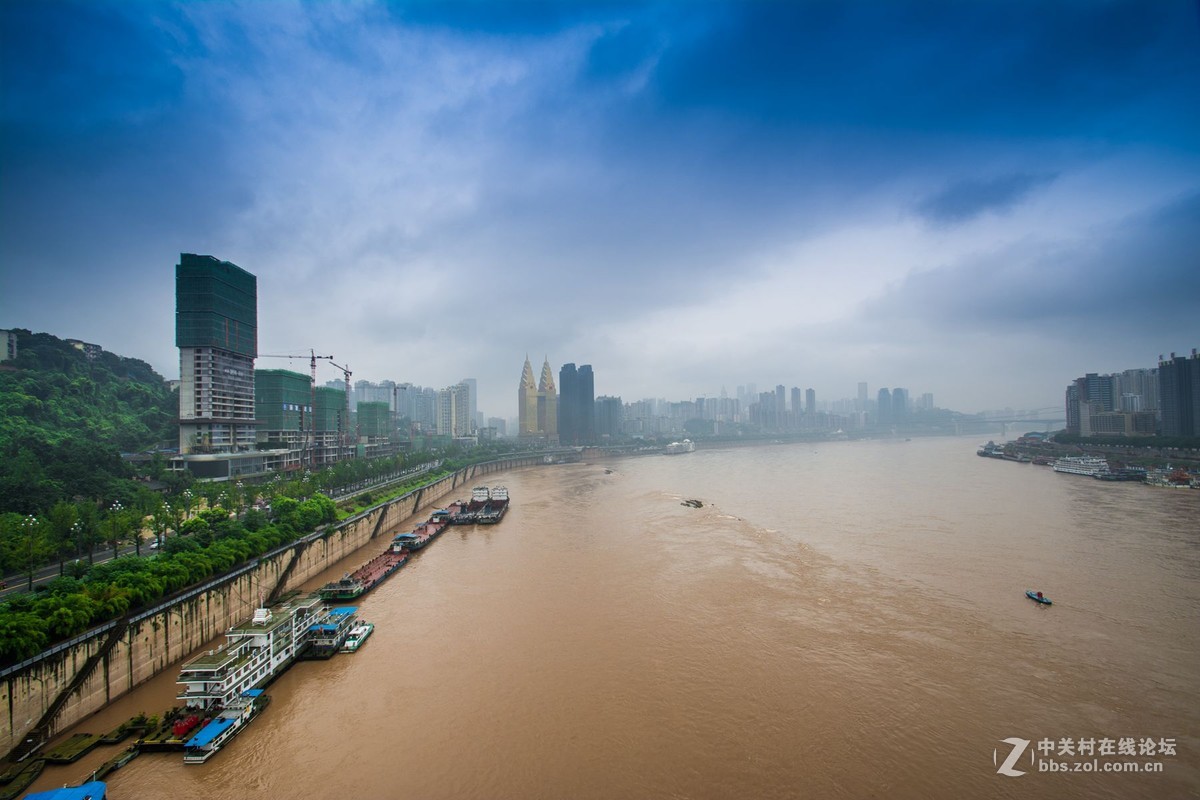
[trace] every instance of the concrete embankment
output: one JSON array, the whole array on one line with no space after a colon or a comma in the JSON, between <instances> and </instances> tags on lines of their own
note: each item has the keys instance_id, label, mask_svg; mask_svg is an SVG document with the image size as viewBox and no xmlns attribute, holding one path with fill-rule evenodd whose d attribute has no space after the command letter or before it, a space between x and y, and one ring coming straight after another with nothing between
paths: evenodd
<instances>
[{"instance_id":1,"label":"concrete embankment","mask_svg":"<svg viewBox=\"0 0 1200 800\"><path fill-rule=\"evenodd\" d=\"M340 560L382 536L388 536L407 519L430 508L480 475L544 462L541 456L505 459L467 467L428 486L382 504L348 520L265 555L251 563L145 611L101 627L0 673L0 752L12 754L44 742L218 638L233 625L248 618L263 601L300 586Z\"/></svg>"}]
</instances>

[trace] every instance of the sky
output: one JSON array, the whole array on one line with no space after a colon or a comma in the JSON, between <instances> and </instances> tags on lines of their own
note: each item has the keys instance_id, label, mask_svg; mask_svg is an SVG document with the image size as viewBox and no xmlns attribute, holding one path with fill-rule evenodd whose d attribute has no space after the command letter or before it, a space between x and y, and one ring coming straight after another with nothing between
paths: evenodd
<instances>
[{"instance_id":1,"label":"sky","mask_svg":"<svg viewBox=\"0 0 1200 800\"><path fill-rule=\"evenodd\" d=\"M1083 374L1155 366L1159 356L1200 346L1200 5L1183 0L688 2L199 2L8 0L0 4L0 324L86 340L179 377L174 335L174 267L181 252L215 255L257 275L259 353L332 355L359 380L393 380L440 388L474 376L483 413L513 417L523 361L594 365L596 392L625 399L711 397L749 383L815 389L819 402L855 396L857 383L932 393L938 406L964 411L1061 406L1066 383ZM307 362L260 358L258 367L307 370ZM325 363L319 381L342 377Z\"/></svg>"}]
</instances>

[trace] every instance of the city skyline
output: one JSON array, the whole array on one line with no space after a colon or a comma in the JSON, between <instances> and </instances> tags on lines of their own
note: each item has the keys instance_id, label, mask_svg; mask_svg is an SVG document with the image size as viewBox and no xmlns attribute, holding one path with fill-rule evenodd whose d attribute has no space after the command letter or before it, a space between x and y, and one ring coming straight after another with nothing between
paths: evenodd
<instances>
[{"instance_id":1,"label":"city skyline","mask_svg":"<svg viewBox=\"0 0 1200 800\"><path fill-rule=\"evenodd\" d=\"M1200 308L1200 109L1200 16L1188 2L1078 4L1030 8L990 2L932 7L926 3L496 4L13 3L0 7L4 147L0 188L0 325L91 341L177 378L172 270L180 253L205 253L258 276L260 353L332 353L360 379L449 387L466 374L478 379L478 411L513 418L515 369L523 352L596 367L595 396L694 398L752 383L815 389L818 402L853 397L858 382L932 394L942 407L964 411L1061 406L1064 386L1078 375L1154 367L1161 356L1194 348ZM306 369L276 360L259 367ZM340 376L322 365L319 383Z\"/></svg>"}]
</instances>

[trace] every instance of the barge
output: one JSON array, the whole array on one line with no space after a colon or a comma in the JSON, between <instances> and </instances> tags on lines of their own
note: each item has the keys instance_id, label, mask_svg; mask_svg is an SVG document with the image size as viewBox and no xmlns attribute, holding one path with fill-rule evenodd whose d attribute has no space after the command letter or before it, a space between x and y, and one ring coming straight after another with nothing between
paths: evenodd
<instances>
[{"instance_id":1,"label":"barge","mask_svg":"<svg viewBox=\"0 0 1200 800\"><path fill-rule=\"evenodd\" d=\"M471 498L467 503L459 502L452 506L455 510L451 512L450 519L451 524L459 525L474 524L494 524L500 521L507 509L509 499L506 487L497 487L490 489L486 487L474 487Z\"/></svg>"},{"instance_id":2,"label":"barge","mask_svg":"<svg viewBox=\"0 0 1200 800\"><path fill-rule=\"evenodd\" d=\"M389 552L396 553L410 553L420 550L442 533L449 525L452 512L446 508L434 512L430 519L417 525L411 532L402 533L395 536Z\"/></svg>"},{"instance_id":3,"label":"barge","mask_svg":"<svg viewBox=\"0 0 1200 800\"><path fill-rule=\"evenodd\" d=\"M481 524L497 524L508 510L509 498L507 487L495 487L490 492L489 498L485 506L476 516L476 523Z\"/></svg>"},{"instance_id":4,"label":"barge","mask_svg":"<svg viewBox=\"0 0 1200 800\"><path fill-rule=\"evenodd\" d=\"M320 597L327 601L343 601L357 598L373 588L405 564L408 556L404 551L389 548L389 550L375 557L338 581L328 583L319 590Z\"/></svg>"}]
</instances>

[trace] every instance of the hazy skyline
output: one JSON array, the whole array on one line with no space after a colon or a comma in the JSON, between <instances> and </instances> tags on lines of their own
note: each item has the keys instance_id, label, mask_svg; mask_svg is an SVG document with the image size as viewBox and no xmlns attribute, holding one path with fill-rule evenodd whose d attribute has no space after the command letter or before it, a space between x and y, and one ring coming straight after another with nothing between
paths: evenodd
<instances>
[{"instance_id":1,"label":"hazy skyline","mask_svg":"<svg viewBox=\"0 0 1200 800\"><path fill-rule=\"evenodd\" d=\"M402 3L12 2L0 4L3 136L0 157L0 324L84 339L178 377L174 332L174 267L181 252L212 254L258 275L259 351L331 353L359 379L445 386L475 376L484 414L512 417L523 358L594 365L597 394L688 399L747 384L813 387L822 401L854 396L857 382L933 393L939 405L960 410L1057 405L1075 376L1154 366L1159 355L1200 345L1200 14L1191 2ZM260 367L307 367L271 360ZM325 365L319 382L340 377Z\"/></svg>"}]
</instances>

